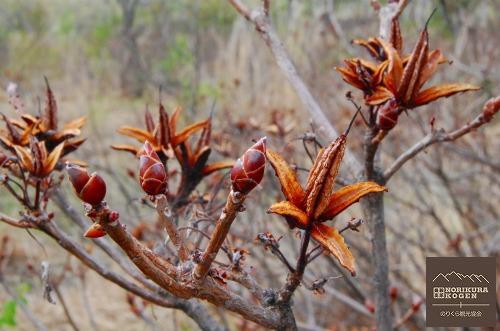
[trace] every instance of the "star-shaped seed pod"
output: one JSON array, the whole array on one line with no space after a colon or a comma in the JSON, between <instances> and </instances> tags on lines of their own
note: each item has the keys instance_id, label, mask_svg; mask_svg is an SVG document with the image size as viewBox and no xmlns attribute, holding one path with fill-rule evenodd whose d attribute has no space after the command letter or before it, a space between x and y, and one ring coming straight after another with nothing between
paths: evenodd
<instances>
[{"instance_id":1,"label":"star-shaped seed pod","mask_svg":"<svg viewBox=\"0 0 500 331\"><path fill-rule=\"evenodd\" d=\"M273 213L283 216L291 228L310 229L312 238L338 259L341 265L355 275L354 257L336 228L322 224L324 222L332 219L350 206L369 193L386 191L385 187L373 182L361 182L346 186L334 192L334 184L344 153L346 141L346 133L342 135L324 149L319 152L309 175L305 189L301 186L295 173L285 160L276 152L268 150L266 154L280 182L281 188L286 200L274 204L268 209L268 213Z\"/></svg>"}]
</instances>

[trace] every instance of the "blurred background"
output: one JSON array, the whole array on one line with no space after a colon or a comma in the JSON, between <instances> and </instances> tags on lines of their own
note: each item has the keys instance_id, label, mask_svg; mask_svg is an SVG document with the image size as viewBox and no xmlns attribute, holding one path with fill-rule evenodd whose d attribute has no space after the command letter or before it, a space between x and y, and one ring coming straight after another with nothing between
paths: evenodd
<instances>
[{"instance_id":1,"label":"blurred background","mask_svg":"<svg viewBox=\"0 0 500 331\"><path fill-rule=\"evenodd\" d=\"M15 83L28 111L35 115L44 96L44 75L48 78L57 99L62 122L85 114L89 120L82 134L89 139L75 156L112 176L115 181L108 198L124 214L134 213L145 220L150 212L140 210L140 192L135 182L127 176L127 169L134 166L132 156L112 150L109 145L131 141L115 133L120 126L126 124L143 127L143 111L148 106L155 117L159 96L169 111L178 104L184 108L180 127L204 119L214 110L214 147L213 160L235 158L256 138L267 134L271 147L278 150L299 167L311 167L299 136L312 129L309 116L258 34L227 2L219 0L41 0L37 1L1 0L0 7L0 112L10 115L16 114L8 103L7 85ZM498 147L500 124L497 120L455 143L432 147L407 164L388 185L390 193L386 195L389 250L391 255L391 282L400 289L400 315L414 301L425 296L425 256L497 255L500 247L498 198L500 194L500 158ZM488 98L498 94L500 46L500 2L492 0L412 0L400 19L406 53L410 52L420 30L434 7L438 11L429 24L430 49L440 48L450 62L436 74L433 82L465 82L481 86L481 91L443 100L405 115L384 142L380 161L385 166L430 130L429 119L435 118L435 127L457 128L476 116ZM12 257L2 276L4 288L0 290L0 329L33 330L34 326L11 297L16 297L50 330L71 330L72 326L61 304L53 305L44 300L38 271L41 260L50 260L56 277L60 269L70 268L73 273L61 280L59 289L79 330L195 330L196 326L180 312L148 307L139 315L130 308L123 290L107 283L58 248L45 236L12 229L0 223L0 236L9 236ZM356 110L344 96L350 88L334 70L346 57L368 57L364 50L350 43L351 39L374 37L378 30L378 17L369 1L329 0L273 0L271 12L273 22L300 74L336 128L341 132ZM370 244L367 229L346 235L361 271L353 281L331 280L324 295L315 295L303 288L296 298L298 316L304 329L359 330L372 324L371 316L357 312L337 297L340 293L363 305L373 299L369 265ZM266 286L279 286L286 275L283 265L273 268L273 257L252 241L258 233L272 229L276 236L284 235L282 247L289 247L289 256L294 256L298 243L283 221L265 214L267 207L281 195L270 170L266 182L248 204L258 206L242 216L241 242L250 252L249 263L265 271L261 280ZM308 279L339 275L339 267L330 259L317 259ZM358 120L347 145L355 154L361 155L363 124ZM0 211L15 216L19 207L0 188ZM245 324L221 311L216 311L232 329ZM340 217L339 222L362 216L360 208L354 207ZM209 188L215 179L200 188L200 194ZM324 314L327 307L335 307L335 312ZM413 330L422 325L416 317ZM79 231L68 229L78 239ZM248 5L258 5L259 1L248 1Z\"/></svg>"}]
</instances>

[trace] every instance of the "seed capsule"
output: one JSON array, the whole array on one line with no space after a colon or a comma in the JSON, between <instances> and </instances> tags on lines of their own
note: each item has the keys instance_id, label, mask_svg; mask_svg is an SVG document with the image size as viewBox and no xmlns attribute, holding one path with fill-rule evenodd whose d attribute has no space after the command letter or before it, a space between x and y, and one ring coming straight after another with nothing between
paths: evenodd
<instances>
[{"instance_id":1,"label":"seed capsule","mask_svg":"<svg viewBox=\"0 0 500 331\"><path fill-rule=\"evenodd\" d=\"M243 194L247 194L261 182L264 172L266 159L265 155L266 151L266 137L262 138L245 152L242 157L237 160L231 171L231 181L234 190Z\"/></svg>"}]
</instances>

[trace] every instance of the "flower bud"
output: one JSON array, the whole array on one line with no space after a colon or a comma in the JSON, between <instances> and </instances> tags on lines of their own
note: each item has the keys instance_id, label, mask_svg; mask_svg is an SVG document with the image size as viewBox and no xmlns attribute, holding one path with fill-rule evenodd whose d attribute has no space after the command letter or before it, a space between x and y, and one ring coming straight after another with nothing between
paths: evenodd
<instances>
[{"instance_id":1,"label":"flower bud","mask_svg":"<svg viewBox=\"0 0 500 331\"><path fill-rule=\"evenodd\" d=\"M0 150L0 167L4 167L2 166L7 162L8 158L8 156L2 152Z\"/></svg>"},{"instance_id":2,"label":"flower bud","mask_svg":"<svg viewBox=\"0 0 500 331\"><path fill-rule=\"evenodd\" d=\"M165 193L167 189L167 174L164 166L160 159L149 142L147 140L144 144L140 157L140 174L139 172L140 185L145 192L150 195L156 195Z\"/></svg>"},{"instance_id":3,"label":"flower bud","mask_svg":"<svg viewBox=\"0 0 500 331\"><path fill-rule=\"evenodd\" d=\"M104 181L100 176L95 173L89 175L86 169L75 165L67 165L66 168L71 182L78 196L81 200L94 206L100 204L104 198L106 194L106 185Z\"/></svg>"},{"instance_id":4,"label":"flower bud","mask_svg":"<svg viewBox=\"0 0 500 331\"><path fill-rule=\"evenodd\" d=\"M396 100L391 98L387 103L380 107L377 114L376 123L379 129L383 130L388 131L395 127L397 123L398 118L401 112L401 110Z\"/></svg>"},{"instance_id":5,"label":"flower bud","mask_svg":"<svg viewBox=\"0 0 500 331\"><path fill-rule=\"evenodd\" d=\"M266 159L265 155L266 151L266 137L263 137L245 152L242 157L237 160L231 171L231 181L234 190L243 194L247 194L259 184L263 177Z\"/></svg>"},{"instance_id":6,"label":"flower bud","mask_svg":"<svg viewBox=\"0 0 500 331\"><path fill-rule=\"evenodd\" d=\"M395 286L391 286L389 289L389 295L391 299L391 301L395 301L397 299L398 295L398 288Z\"/></svg>"},{"instance_id":7,"label":"flower bud","mask_svg":"<svg viewBox=\"0 0 500 331\"><path fill-rule=\"evenodd\" d=\"M102 237L106 235L106 233L100 224L96 223L94 223L88 228L84 235L84 237L89 238L97 238Z\"/></svg>"}]
</instances>

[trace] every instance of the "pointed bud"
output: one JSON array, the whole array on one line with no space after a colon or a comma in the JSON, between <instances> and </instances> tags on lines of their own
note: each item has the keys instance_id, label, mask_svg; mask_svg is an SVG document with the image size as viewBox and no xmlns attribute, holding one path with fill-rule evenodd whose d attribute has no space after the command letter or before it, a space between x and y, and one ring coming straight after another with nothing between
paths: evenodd
<instances>
[{"instance_id":1,"label":"pointed bud","mask_svg":"<svg viewBox=\"0 0 500 331\"><path fill-rule=\"evenodd\" d=\"M89 238L97 238L102 237L106 235L106 233L100 224L96 223L94 223L88 228L84 235L84 237Z\"/></svg>"},{"instance_id":2,"label":"pointed bud","mask_svg":"<svg viewBox=\"0 0 500 331\"><path fill-rule=\"evenodd\" d=\"M396 100L391 98L387 103L380 107L377 114L376 123L379 129L383 130L388 131L395 127L397 123L398 118L401 112L401 110Z\"/></svg>"},{"instance_id":3,"label":"pointed bud","mask_svg":"<svg viewBox=\"0 0 500 331\"><path fill-rule=\"evenodd\" d=\"M231 181L234 190L243 194L247 194L259 184L263 178L266 159L265 155L266 151L266 137L263 137L245 152L242 157L237 160L231 171Z\"/></svg>"},{"instance_id":4,"label":"pointed bud","mask_svg":"<svg viewBox=\"0 0 500 331\"><path fill-rule=\"evenodd\" d=\"M100 204L103 200L106 194L106 185L104 181L100 176L95 173L89 175L86 169L75 165L67 165L66 168L71 182L78 196L81 200L94 206Z\"/></svg>"},{"instance_id":5,"label":"pointed bud","mask_svg":"<svg viewBox=\"0 0 500 331\"><path fill-rule=\"evenodd\" d=\"M141 152L140 159L140 174L139 172L140 185L145 192L150 195L156 195L165 193L167 189L167 174L164 166L150 143L146 141Z\"/></svg>"},{"instance_id":6,"label":"pointed bud","mask_svg":"<svg viewBox=\"0 0 500 331\"><path fill-rule=\"evenodd\" d=\"M397 299L398 295L398 288L395 286L391 286L389 289L389 295L391 299L391 301L395 301Z\"/></svg>"}]
</instances>

